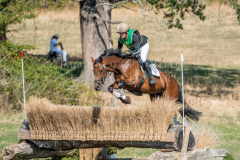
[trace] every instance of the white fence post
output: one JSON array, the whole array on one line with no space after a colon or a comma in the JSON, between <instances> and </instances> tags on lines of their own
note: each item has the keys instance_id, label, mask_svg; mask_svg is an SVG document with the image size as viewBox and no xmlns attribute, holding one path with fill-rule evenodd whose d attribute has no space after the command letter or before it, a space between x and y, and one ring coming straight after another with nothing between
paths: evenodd
<instances>
[{"instance_id":1,"label":"white fence post","mask_svg":"<svg viewBox=\"0 0 240 160\"><path fill-rule=\"evenodd\" d=\"M185 121L184 106L184 87L183 72L183 64L184 58L182 53L181 56L181 66L182 80L182 96L183 110L183 116L182 114L183 118L182 116L183 126L183 139L184 137L184 132L185 128L184 130L185 125Z\"/></svg>"},{"instance_id":2,"label":"white fence post","mask_svg":"<svg viewBox=\"0 0 240 160\"><path fill-rule=\"evenodd\" d=\"M22 69L23 83L23 90L24 102L24 106L25 116L25 120L26 118L26 110L25 97L25 90L24 77L24 71L23 58L23 54L21 50L20 54L22 62Z\"/></svg>"}]
</instances>

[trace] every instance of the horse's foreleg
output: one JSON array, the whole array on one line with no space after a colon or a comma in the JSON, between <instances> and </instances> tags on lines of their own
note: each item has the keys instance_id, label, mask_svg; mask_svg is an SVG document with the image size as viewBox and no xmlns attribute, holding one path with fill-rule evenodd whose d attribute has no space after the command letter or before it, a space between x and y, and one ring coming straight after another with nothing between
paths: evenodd
<instances>
[{"instance_id":1,"label":"horse's foreleg","mask_svg":"<svg viewBox=\"0 0 240 160\"><path fill-rule=\"evenodd\" d=\"M123 101L127 100L126 99L126 97L123 90L123 83L122 82L118 82L118 86L120 93L120 99Z\"/></svg>"},{"instance_id":2,"label":"horse's foreleg","mask_svg":"<svg viewBox=\"0 0 240 160\"><path fill-rule=\"evenodd\" d=\"M123 88L124 83L122 82L118 82L118 86L120 93L120 99L123 103L128 104L132 103L131 102L131 100L129 96L125 96Z\"/></svg>"},{"instance_id":3,"label":"horse's foreleg","mask_svg":"<svg viewBox=\"0 0 240 160\"><path fill-rule=\"evenodd\" d=\"M121 100L122 102L126 104L130 104L131 102L131 100L129 96L125 96L125 94L123 88L123 83L121 82L115 82L115 83L111 85L108 87L108 91L113 94L116 98ZM119 89L119 92L118 92L113 89Z\"/></svg>"},{"instance_id":4,"label":"horse's foreleg","mask_svg":"<svg viewBox=\"0 0 240 160\"><path fill-rule=\"evenodd\" d=\"M117 83L116 82L114 83L108 87L108 90L111 94L112 92L112 96L113 94L118 100L121 96L120 93L117 92L113 89L119 89Z\"/></svg>"}]
</instances>

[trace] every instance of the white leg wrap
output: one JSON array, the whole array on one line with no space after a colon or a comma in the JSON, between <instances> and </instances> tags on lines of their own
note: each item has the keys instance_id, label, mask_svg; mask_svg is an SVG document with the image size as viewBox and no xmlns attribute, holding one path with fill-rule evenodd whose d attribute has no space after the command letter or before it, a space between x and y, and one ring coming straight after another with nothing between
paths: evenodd
<instances>
[{"instance_id":1,"label":"white leg wrap","mask_svg":"<svg viewBox=\"0 0 240 160\"><path fill-rule=\"evenodd\" d=\"M118 99L120 98L120 93L119 93L115 91L114 90L112 94Z\"/></svg>"},{"instance_id":2,"label":"white leg wrap","mask_svg":"<svg viewBox=\"0 0 240 160\"><path fill-rule=\"evenodd\" d=\"M120 90L120 95L122 100L126 100L126 97L122 88Z\"/></svg>"}]
</instances>

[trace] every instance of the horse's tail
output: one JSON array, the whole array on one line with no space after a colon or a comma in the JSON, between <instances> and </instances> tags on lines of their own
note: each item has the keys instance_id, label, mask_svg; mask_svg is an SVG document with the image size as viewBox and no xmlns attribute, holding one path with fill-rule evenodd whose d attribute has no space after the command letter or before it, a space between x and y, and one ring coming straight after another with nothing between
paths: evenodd
<instances>
[{"instance_id":1,"label":"horse's tail","mask_svg":"<svg viewBox=\"0 0 240 160\"><path fill-rule=\"evenodd\" d=\"M191 119L195 121L198 121L200 117L202 114L202 112L200 112L191 108L185 101L184 99L184 113L186 117ZM179 85L177 83L179 92L179 97L178 102L183 103L183 98L181 89ZM179 111L179 112L183 117L182 113L183 115L183 112L182 107Z\"/></svg>"}]
</instances>

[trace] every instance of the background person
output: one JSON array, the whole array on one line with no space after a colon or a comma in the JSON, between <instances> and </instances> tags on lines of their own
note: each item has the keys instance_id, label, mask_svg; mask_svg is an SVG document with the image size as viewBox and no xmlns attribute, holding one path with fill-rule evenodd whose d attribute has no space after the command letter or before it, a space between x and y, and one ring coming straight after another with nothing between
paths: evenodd
<instances>
[{"instance_id":1,"label":"background person","mask_svg":"<svg viewBox=\"0 0 240 160\"><path fill-rule=\"evenodd\" d=\"M63 50L62 44L62 42L60 42L58 43L57 41L59 37L59 34L55 34L52 38L50 42L50 51L53 52L57 52L59 56L58 59L60 62L61 60L61 56L63 56L63 62L66 63L67 61L67 52ZM62 50L58 50L57 47L59 45L60 45L62 49Z\"/></svg>"}]
</instances>

